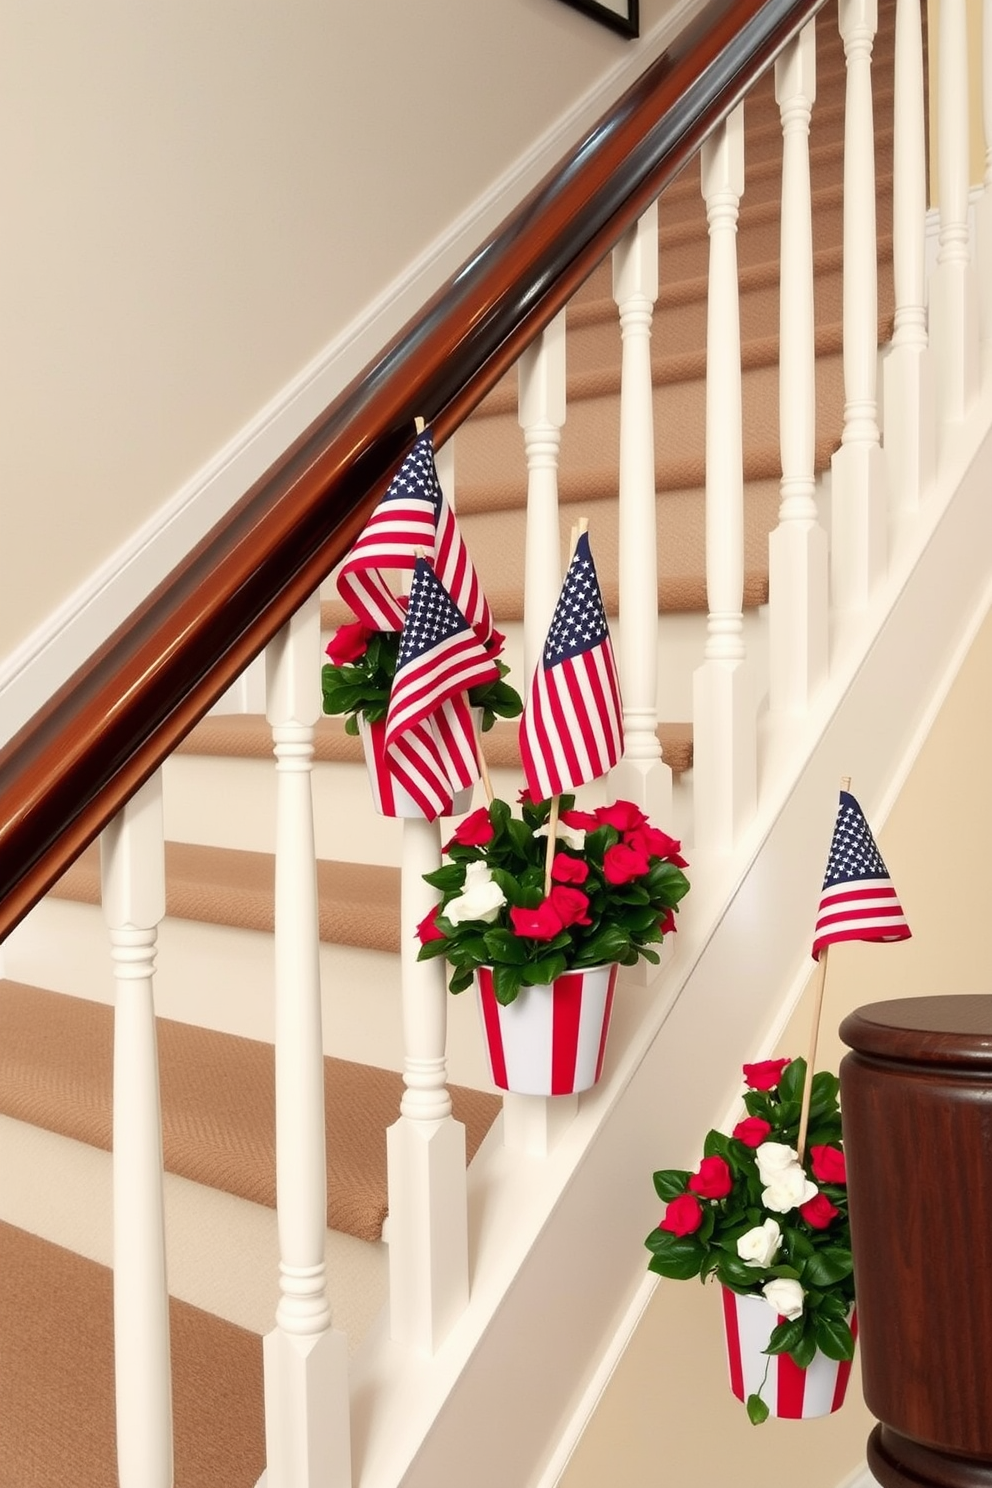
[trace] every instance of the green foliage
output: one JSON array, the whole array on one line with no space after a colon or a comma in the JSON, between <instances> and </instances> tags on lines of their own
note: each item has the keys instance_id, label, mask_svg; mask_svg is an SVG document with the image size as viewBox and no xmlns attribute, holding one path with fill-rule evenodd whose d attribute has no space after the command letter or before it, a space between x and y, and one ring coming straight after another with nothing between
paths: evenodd
<instances>
[{"instance_id":1,"label":"green foliage","mask_svg":"<svg viewBox=\"0 0 992 1488\"><path fill-rule=\"evenodd\" d=\"M448 988L455 994L471 986L473 968L492 966L494 993L500 1003L511 1003L523 987L550 983L565 972L614 963L633 965L641 956L654 963L670 917L689 888L677 842L654 829L631 803L617 803L585 816L589 829L560 824L555 849L565 862L564 876L545 894L547 838L552 803L525 800L517 817L505 801L496 800L467 819L444 848L450 862L423 877L442 894L433 929L444 938L422 940L420 960L444 954L453 968ZM461 900L469 893L469 869L479 873L504 902L494 909L488 899L480 918L467 918ZM608 860L611 848L637 841L644 848L643 870L615 883L618 874ZM566 818L575 805L573 795L559 797L559 816ZM531 911L540 918L524 930L515 918ZM567 912L560 909L559 890L566 890ZM457 902L458 908L453 917L446 912Z\"/></svg>"},{"instance_id":2,"label":"green foliage","mask_svg":"<svg viewBox=\"0 0 992 1488\"><path fill-rule=\"evenodd\" d=\"M359 715L370 723L385 719L396 667L400 642L400 631L365 631L367 642L364 652L345 664L325 663L322 669L323 712L328 715L347 714L346 732L357 735ZM471 705L482 709L481 727L484 732L491 729L497 718L511 719L519 716L523 709L522 701L515 689L504 680L510 670L499 658L494 658L500 675L498 680L469 689L468 696Z\"/></svg>"}]
</instances>

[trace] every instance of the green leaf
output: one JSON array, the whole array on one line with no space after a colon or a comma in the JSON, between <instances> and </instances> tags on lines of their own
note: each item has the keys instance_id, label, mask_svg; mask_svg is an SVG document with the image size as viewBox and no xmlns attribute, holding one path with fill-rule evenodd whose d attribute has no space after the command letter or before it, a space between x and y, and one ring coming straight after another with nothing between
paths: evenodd
<instances>
[{"instance_id":1,"label":"green leaf","mask_svg":"<svg viewBox=\"0 0 992 1488\"><path fill-rule=\"evenodd\" d=\"M460 890L464 886L465 870L461 864L455 863L450 863L423 875L424 881L436 888L446 895L451 894L456 890Z\"/></svg>"},{"instance_id":2,"label":"green leaf","mask_svg":"<svg viewBox=\"0 0 992 1488\"><path fill-rule=\"evenodd\" d=\"M554 954L544 956L530 963L522 969L522 981L529 986L545 985L551 983L564 974L566 967L564 955L559 952Z\"/></svg>"},{"instance_id":3,"label":"green leaf","mask_svg":"<svg viewBox=\"0 0 992 1488\"><path fill-rule=\"evenodd\" d=\"M659 1197L667 1203L687 1191L688 1178L692 1175L686 1170L676 1170L671 1169L654 1172L653 1179L655 1190Z\"/></svg>"},{"instance_id":4,"label":"green leaf","mask_svg":"<svg viewBox=\"0 0 992 1488\"><path fill-rule=\"evenodd\" d=\"M474 971L469 968L464 967L455 969L449 982L450 993L457 994L472 986L474 982Z\"/></svg>"},{"instance_id":5,"label":"green leaf","mask_svg":"<svg viewBox=\"0 0 992 1488\"><path fill-rule=\"evenodd\" d=\"M812 1362L816 1352L816 1346L815 1327L811 1318L806 1318L804 1322L804 1328L802 1336L797 1344L790 1352L790 1356L795 1364L802 1369L807 1369Z\"/></svg>"},{"instance_id":6,"label":"green leaf","mask_svg":"<svg viewBox=\"0 0 992 1488\"><path fill-rule=\"evenodd\" d=\"M823 1316L821 1312L814 1321L814 1329L816 1345L827 1357L836 1360L849 1360L853 1358L855 1344L851 1330L846 1320L837 1320Z\"/></svg>"},{"instance_id":7,"label":"green leaf","mask_svg":"<svg viewBox=\"0 0 992 1488\"><path fill-rule=\"evenodd\" d=\"M852 1274L853 1264L851 1253L840 1247L830 1247L815 1250L806 1262L803 1272L804 1285L820 1288L826 1288Z\"/></svg>"},{"instance_id":8,"label":"green leaf","mask_svg":"<svg viewBox=\"0 0 992 1488\"><path fill-rule=\"evenodd\" d=\"M801 1102L806 1072L806 1059L799 1058L791 1061L785 1068L780 1079L778 1089L783 1104L792 1101Z\"/></svg>"},{"instance_id":9,"label":"green leaf","mask_svg":"<svg viewBox=\"0 0 992 1488\"><path fill-rule=\"evenodd\" d=\"M442 939L433 939L421 945L417 957L418 961L425 961L439 957L447 956L448 942Z\"/></svg>"},{"instance_id":10,"label":"green leaf","mask_svg":"<svg viewBox=\"0 0 992 1488\"><path fill-rule=\"evenodd\" d=\"M758 1394L752 1394L747 1397L746 1408L750 1422L755 1425L764 1423L769 1417L769 1407Z\"/></svg>"},{"instance_id":11,"label":"green leaf","mask_svg":"<svg viewBox=\"0 0 992 1488\"><path fill-rule=\"evenodd\" d=\"M523 941L510 930L500 927L495 927L482 933L484 942L493 963L501 963L518 966L524 965L527 958L527 950Z\"/></svg>"},{"instance_id":12,"label":"green leaf","mask_svg":"<svg viewBox=\"0 0 992 1488\"><path fill-rule=\"evenodd\" d=\"M804 1322L803 1316L791 1321L787 1320L775 1327L772 1332L765 1353L772 1354L791 1353L800 1342L803 1334Z\"/></svg>"},{"instance_id":13,"label":"green leaf","mask_svg":"<svg viewBox=\"0 0 992 1488\"><path fill-rule=\"evenodd\" d=\"M518 966L499 964L493 967L493 989L497 1002L503 1005L508 1005L515 1000L520 990L522 978L522 969Z\"/></svg>"},{"instance_id":14,"label":"green leaf","mask_svg":"<svg viewBox=\"0 0 992 1488\"><path fill-rule=\"evenodd\" d=\"M645 1243L654 1253L648 1269L669 1279L678 1280L690 1279L698 1275L706 1257L705 1248L692 1236L678 1237L666 1231L655 1230Z\"/></svg>"}]
</instances>

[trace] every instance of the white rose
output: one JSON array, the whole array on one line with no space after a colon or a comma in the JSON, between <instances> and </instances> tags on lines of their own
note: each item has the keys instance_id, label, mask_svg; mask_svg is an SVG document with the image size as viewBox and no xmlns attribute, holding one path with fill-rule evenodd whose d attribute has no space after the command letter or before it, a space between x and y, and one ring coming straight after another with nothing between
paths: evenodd
<instances>
[{"instance_id":1,"label":"white rose","mask_svg":"<svg viewBox=\"0 0 992 1488\"><path fill-rule=\"evenodd\" d=\"M785 1213L805 1203L816 1195L818 1191L817 1185L809 1181L804 1171L797 1162L792 1166L772 1174L770 1180L762 1193L762 1202L765 1208L777 1213Z\"/></svg>"},{"instance_id":2,"label":"white rose","mask_svg":"<svg viewBox=\"0 0 992 1488\"><path fill-rule=\"evenodd\" d=\"M448 903L443 912L445 918L455 925L468 921L494 922L501 908L506 902L505 896L497 884L493 881L489 867L480 861L467 864L463 894Z\"/></svg>"},{"instance_id":3,"label":"white rose","mask_svg":"<svg viewBox=\"0 0 992 1488\"><path fill-rule=\"evenodd\" d=\"M782 1143L766 1142L756 1148L755 1158L762 1183L767 1185L772 1182L775 1174L796 1164L798 1160L798 1152Z\"/></svg>"},{"instance_id":4,"label":"white rose","mask_svg":"<svg viewBox=\"0 0 992 1488\"><path fill-rule=\"evenodd\" d=\"M791 1321L801 1316L804 1308L804 1292L798 1281L786 1278L774 1278L762 1287L763 1296L776 1313Z\"/></svg>"},{"instance_id":5,"label":"white rose","mask_svg":"<svg viewBox=\"0 0 992 1488\"><path fill-rule=\"evenodd\" d=\"M754 1227L738 1238L736 1243L738 1256L748 1264L757 1267L764 1267L770 1265L781 1243L781 1229L775 1219L767 1218L762 1225Z\"/></svg>"},{"instance_id":6,"label":"white rose","mask_svg":"<svg viewBox=\"0 0 992 1488\"><path fill-rule=\"evenodd\" d=\"M561 840L569 847L576 851L583 850L586 834L585 830L574 828L559 821L556 827L556 841ZM549 823L534 830L534 837L549 836Z\"/></svg>"}]
</instances>

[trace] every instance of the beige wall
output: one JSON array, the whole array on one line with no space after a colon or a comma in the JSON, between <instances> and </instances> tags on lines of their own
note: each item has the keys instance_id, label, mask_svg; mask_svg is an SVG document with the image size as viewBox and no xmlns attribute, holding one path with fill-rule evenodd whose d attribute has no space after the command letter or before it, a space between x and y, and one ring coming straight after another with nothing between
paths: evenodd
<instances>
[{"instance_id":1,"label":"beige wall","mask_svg":"<svg viewBox=\"0 0 992 1488\"><path fill-rule=\"evenodd\" d=\"M154 514L280 390L627 53L628 43L556 0L287 0L63 0L0 0L0 176L3 186L0 298L0 661ZM666 9L662 0L641 3L646 31Z\"/></svg>"},{"instance_id":2,"label":"beige wall","mask_svg":"<svg viewBox=\"0 0 992 1488\"><path fill-rule=\"evenodd\" d=\"M890 946L850 944L831 951L817 1067L837 1069L844 1050L835 1031L845 1013L865 1003L891 997L990 991L985 930L992 890L992 868L986 844L988 822L992 822L992 778L987 765L987 741L992 730L992 619L986 620L889 817L875 833L914 934L910 941ZM562 1488L602 1488L606 1484L733 1484L735 1488L762 1488L782 1478L783 1462L800 1463L803 1488L835 1488L864 1461L864 1442L873 1423L861 1398L856 1370L846 1405L835 1417L806 1423L775 1422L753 1429L727 1386L718 1298L714 1288L662 1280L562 1480ZM780 1044L780 1054L805 1054L809 1044L809 988ZM630 1174L630 1181L650 1184L650 1174ZM668 1164L665 1152L658 1150L658 1167ZM631 1236L635 1249L644 1237Z\"/></svg>"}]
</instances>

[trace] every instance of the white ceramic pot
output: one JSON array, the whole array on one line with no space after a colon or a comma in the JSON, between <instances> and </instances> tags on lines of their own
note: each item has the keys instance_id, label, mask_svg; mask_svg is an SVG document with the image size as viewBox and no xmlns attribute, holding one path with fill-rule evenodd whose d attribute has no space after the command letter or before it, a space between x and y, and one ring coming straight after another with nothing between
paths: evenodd
<instances>
[{"instance_id":1,"label":"white ceramic pot","mask_svg":"<svg viewBox=\"0 0 992 1488\"><path fill-rule=\"evenodd\" d=\"M827 1415L839 1409L844 1400L852 1362L832 1360L818 1351L807 1369L800 1369L788 1355L768 1355L763 1352L775 1327L784 1321L763 1298L755 1295L741 1295L722 1287L726 1347L731 1388L736 1397L744 1403L750 1395L759 1393L771 1416L792 1419L808 1419ZM851 1318L852 1332L857 1333L856 1311Z\"/></svg>"},{"instance_id":2,"label":"white ceramic pot","mask_svg":"<svg viewBox=\"0 0 992 1488\"><path fill-rule=\"evenodd\" d=\"M514 1093L550 1096L576 1093L592 1087L600 1078L608 1033L618 966L614 964L564 974L555 983L522 988L515 1001L505 1006L496 1001L490 968L480 968L476 976L477 994L493 1084Z\"/></svg>"}]
</instances>

